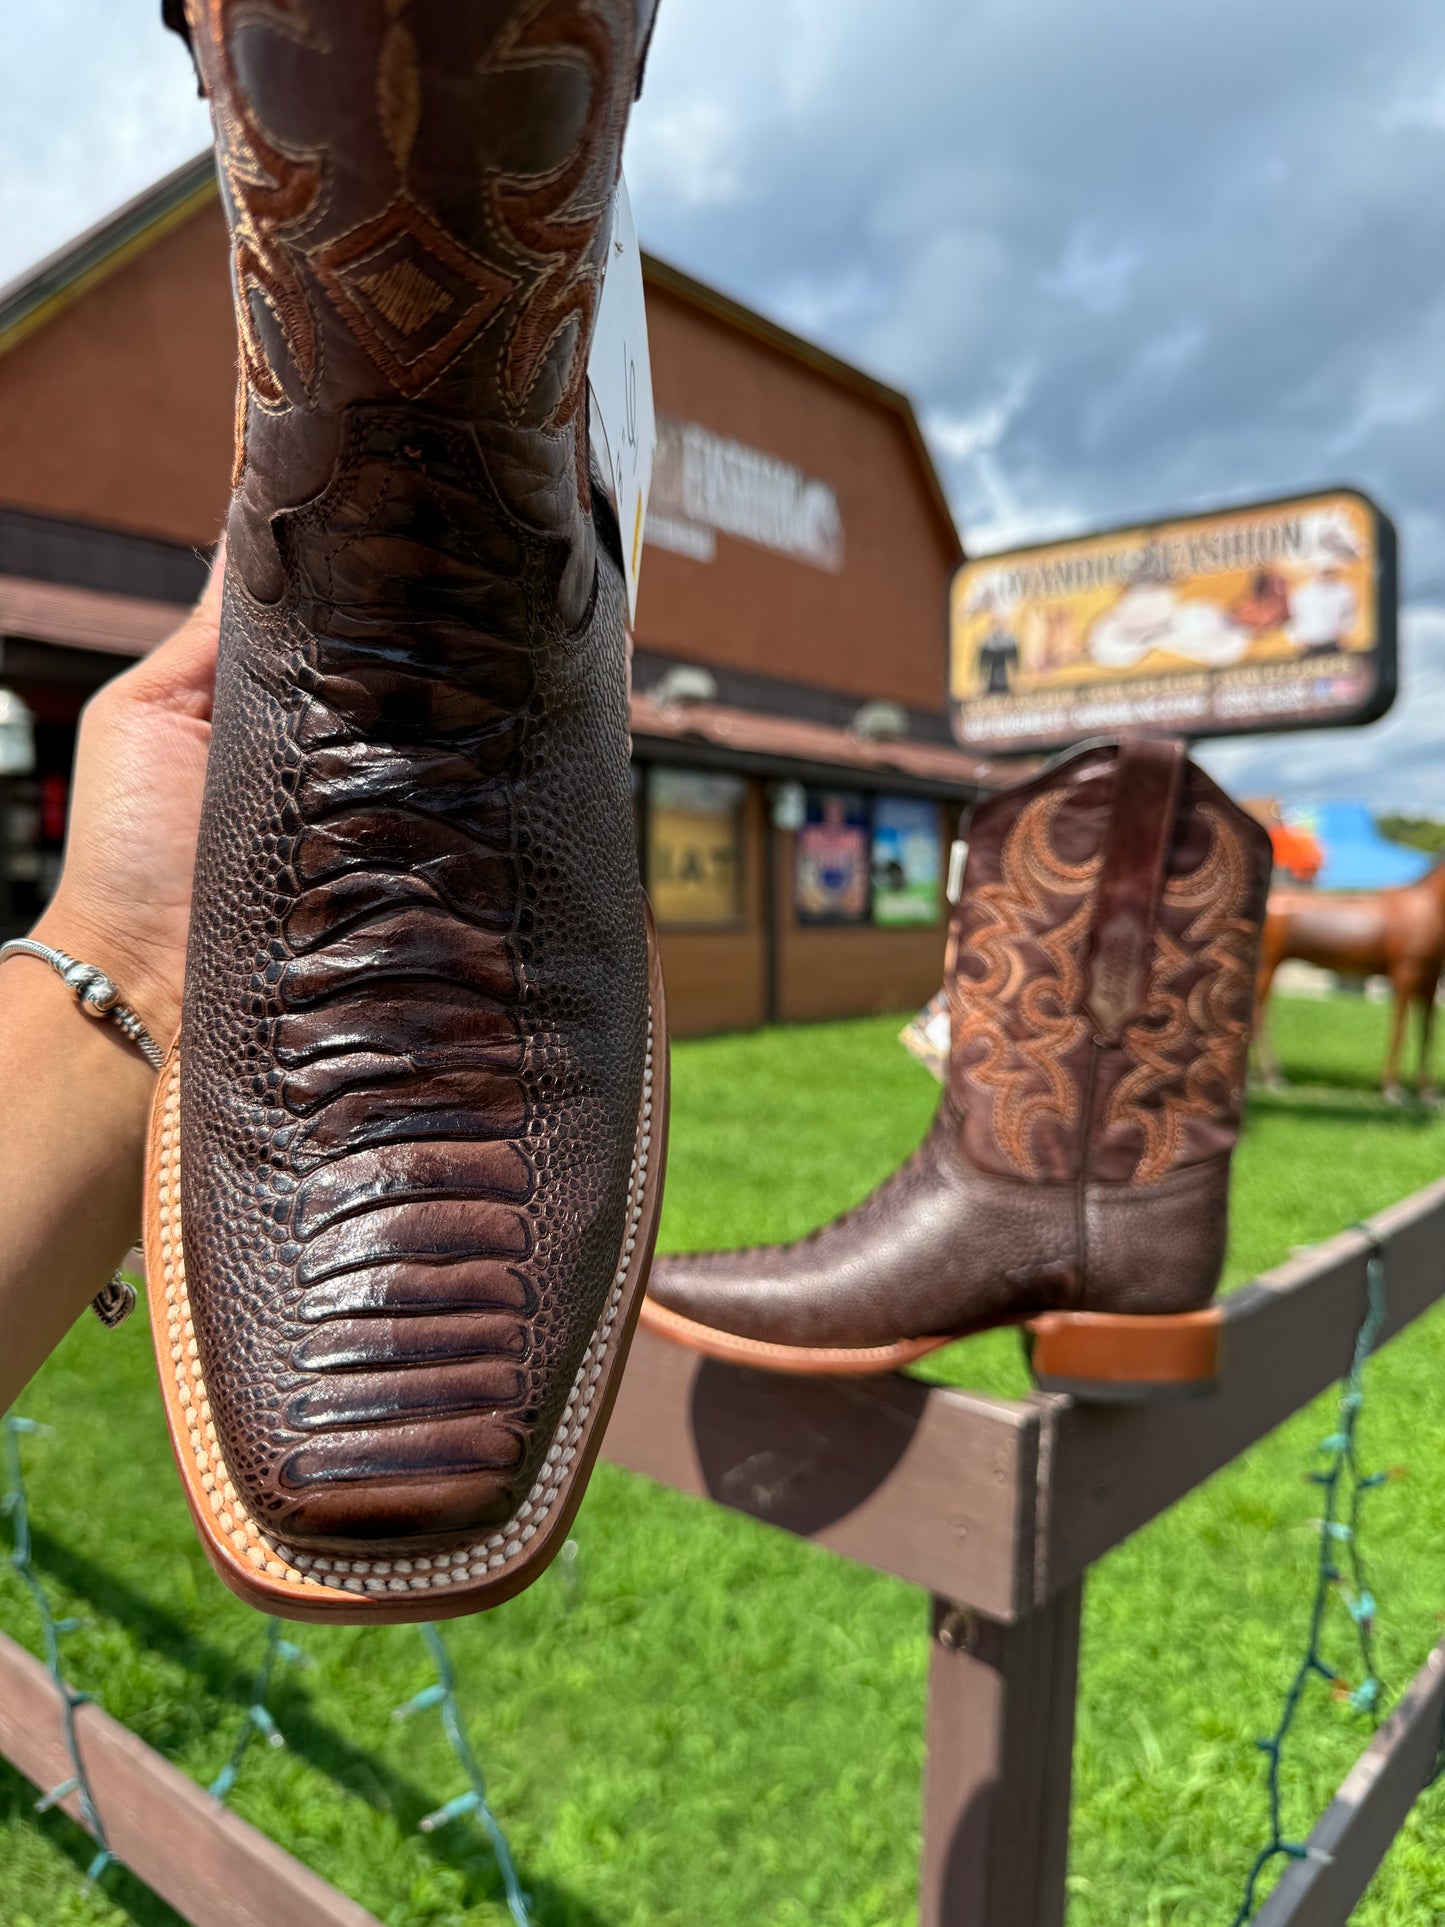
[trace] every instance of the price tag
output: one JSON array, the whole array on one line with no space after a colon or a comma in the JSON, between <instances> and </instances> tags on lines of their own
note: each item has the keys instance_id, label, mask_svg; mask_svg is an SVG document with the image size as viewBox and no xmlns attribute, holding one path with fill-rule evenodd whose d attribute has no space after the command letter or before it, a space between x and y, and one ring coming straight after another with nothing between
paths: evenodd
<instances>
[{"instance_id":1,"label":"price tag","mask_svg":"<svg viewBox=\"0 0 1445 1927\"><path fill-rule=\"evenodd\" d=\"M899 1042L921 1062L940 1083L947 1084L951 1043L951 1018L948 992L944 987L899 1031Z\"/></svg>"},{"instance_id":2,"label":"price tag","mask_svg":"<svg viewBox=\"0 0 1445 1927\"><path fill-rule=\"evenodd\" d=\"M635 622L637 591L656 436L640 252L625 182L620 177L614 200L612 232L588 367L592 452L604 476L621 535L630 620Z\"/></svg>"}]
</instances>

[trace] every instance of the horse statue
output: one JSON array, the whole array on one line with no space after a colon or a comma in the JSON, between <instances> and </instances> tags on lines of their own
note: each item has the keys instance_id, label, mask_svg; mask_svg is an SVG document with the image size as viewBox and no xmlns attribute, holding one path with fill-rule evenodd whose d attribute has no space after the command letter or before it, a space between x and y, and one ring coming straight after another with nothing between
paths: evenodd
<instances>
[{"instance_id":1,"label":"horse statue","mask_svg":"<svg viewBox=\"0 0 1445 1927\"><path fill-rule=\"evenodd\" d=\"M1396 1103L1404 1098L1399 1065L1411 1004L1421 1007L1421 1033L1418 1087L1422 1100L1435 1096L1429 1070L1436 992L1445 962L1445 862L1443 858L1415 882L1370 893L1338 894L1283 888L1269 894L1258 982L1256 1038L1259 1070L1267 1085L1276 1089L1282 1081L1266 1027L1266 1002L1275 973L1285 958L1299 959L1344 975L1387 975L1393 991L1393 1018L1383 1077L1384 1096Z\"/></svg>"}]
</instances>

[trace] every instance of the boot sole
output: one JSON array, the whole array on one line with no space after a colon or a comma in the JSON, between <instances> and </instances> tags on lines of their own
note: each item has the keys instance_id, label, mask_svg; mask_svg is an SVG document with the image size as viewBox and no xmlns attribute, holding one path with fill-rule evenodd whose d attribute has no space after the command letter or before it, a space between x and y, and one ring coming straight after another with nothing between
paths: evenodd
<instances>
[{"instance_id":1,"label":"boot sole","mask_svg":"<svg viewBox=\"0 0 1445 1927\"><path fill-rule=\"evenodd\" d=\"M813 1376L863 1376L892 1372L944 1347L987 1330L1023 1326L1032 1374L1040 1388L1095 1402L1119 1402L1208 1393L1218 1376L1223 1312L1217 1305L1189 1313L1148 1315L1060 1312L982 1322L947 1333L870 1348L797 1347L743 1337L693 1321L648 1299L641 1308L640 1327L720 1362L783 1373Z\"/></svg>"},{"instance_id":2,"label":"boot sole","mask_svg":"<svg viewBox=\"0 0 1445 1927\"><path fill-rule=\"evenodd\" d=\"M644 1082L623 1247L604 1311L584 1357L526 1520L479 1531L475 1540L432 1555L385 1554L351 1559L291 1546L258 1526L230 1479L211 1419L190 1316L180 1203L179 1044L173 1045L161 1072L152 1115L147 1163L145 1249L150 1319L169 1434L189 1510L211 1566L231 1592L262 1612L293 1620L345 1625L440 1620L499 1605L534 1581L560 1550L584 1494L615 1397L644 1296L655 1240L664 1178L669 1094L666 1011L658 947L650 913L647 917L650 1013L647 1058L652 1083Z\"/></svg>"}]
</instances>

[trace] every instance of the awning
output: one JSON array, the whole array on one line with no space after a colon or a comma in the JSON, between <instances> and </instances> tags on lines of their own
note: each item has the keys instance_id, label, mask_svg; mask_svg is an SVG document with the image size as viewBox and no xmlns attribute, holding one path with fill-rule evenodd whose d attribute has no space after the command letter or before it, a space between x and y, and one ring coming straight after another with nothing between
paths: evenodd
<instances>
[{"instance_id":1,"label":"awning","mask_svg":"<svg viewBox=\"0 0 1445 1927\"><path fill-rule=\"evenodd\" d=\"M801 780L815 780L821 771L842 779L863 780L869 788L892 785L929 794L963 797L1009 785L1038 765L980 759L946 745L899 738L868 738L836 726L709 703L659 704L648 695L632 696L629 719L637 747L649 757L673 747L685 751L690 761Z\"/></svg>"},{"instance_id":2,"label":"awning","mask_svg":"<svg viewBox=\"0 0 1445 1927\"><path fill-rule=\"evenodd\" d=\"M169 635L189 612L186 606L0 574L0 637L11 636L131 657L143 655Z\"/></svg>"},{"instance_id":3,"label":"awning","mask_svg":"<svg viewBox=\"0 0 1445 1927\"><path fill-rule=\"evenodd\" d=\"M632 696L629 721L640 752L653 760L669 751L698 766L732 769L787 780L862 780L867 787L895 786L911 792L963 798L1012 783L1037 765L977 758L946 745L906 739L873 739L823 723L709 703L660 704L648 695ZM189 611L183 605L0 575L0 634L129 657L142 655L169 635Z\"/></svg>"}]
</instances>

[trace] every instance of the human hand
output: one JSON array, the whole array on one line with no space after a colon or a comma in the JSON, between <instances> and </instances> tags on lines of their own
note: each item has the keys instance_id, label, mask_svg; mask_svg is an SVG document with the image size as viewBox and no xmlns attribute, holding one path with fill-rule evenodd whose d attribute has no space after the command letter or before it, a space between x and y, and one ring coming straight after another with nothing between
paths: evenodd
<instances>
[{"instance_id":1,"label":"human hand","mask_svg":"<svg viewBox=\"0 0 1445 1927\"><path fill-rule=\"evenodd\" d=\"M160 1044L167 1048L179 1025L194 860L210 737L225 543L221 542L201 601L172 637L90 699L82 715L63 870L58 888L32 933L39 939L105 970Z\"/></svg>"}]
</instances>

